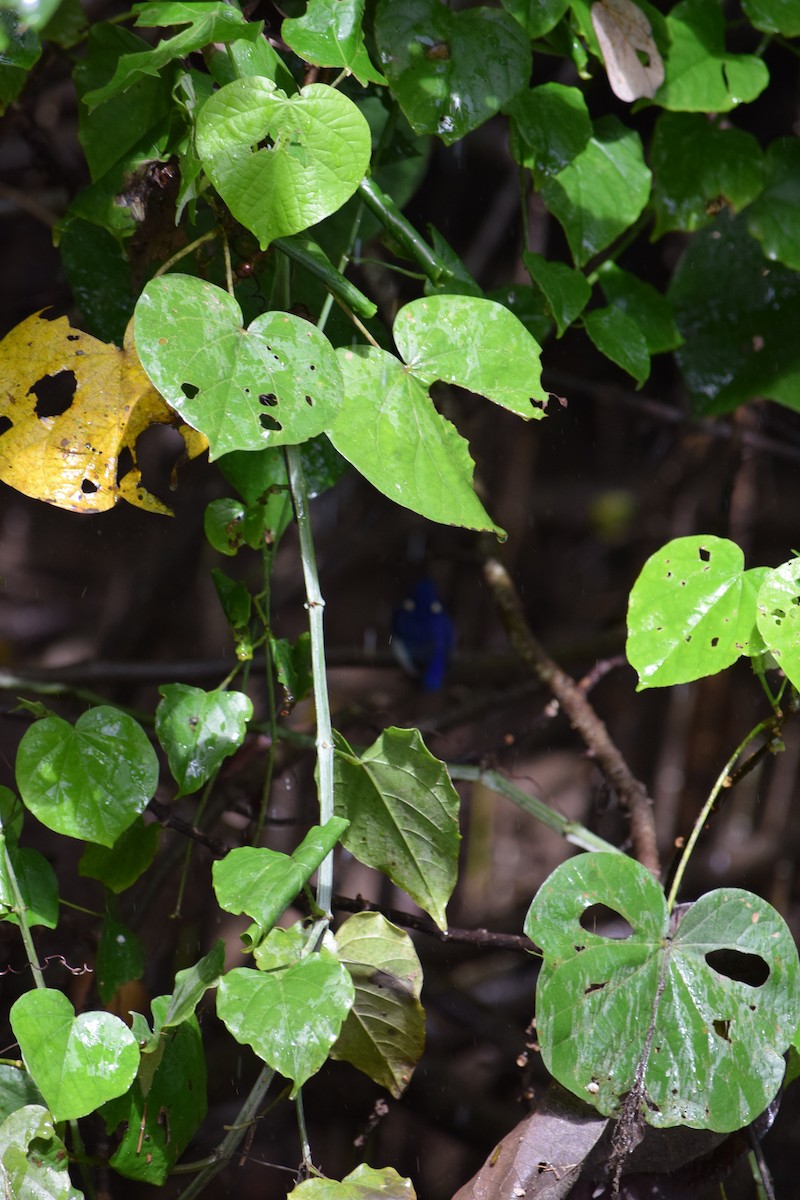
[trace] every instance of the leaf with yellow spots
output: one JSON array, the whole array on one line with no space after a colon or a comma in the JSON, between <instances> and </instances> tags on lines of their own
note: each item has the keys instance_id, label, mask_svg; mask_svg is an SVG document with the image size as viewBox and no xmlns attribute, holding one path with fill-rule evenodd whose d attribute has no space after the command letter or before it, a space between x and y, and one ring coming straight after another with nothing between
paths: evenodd
<instances>
[{"instance_id":1,"label":"leaf with yellow spots","mask_svg":"<svg viewBox=\"0 0 800 1200\"><path fill-rule=\"evenodd\" d=\"M152 425L173 425L184 438L187 459L195 457L208 447L204 437L183 424L151 384L138 359L129 325L122 350L71 327L65 316L50 321L38 313L25 320L0 341L0 479L29 496L66 509L81 512L104 512L123 499L150 512L171 515L171 509L144 488L135 447L141 434Z\"/></svg>"}]
</instances>

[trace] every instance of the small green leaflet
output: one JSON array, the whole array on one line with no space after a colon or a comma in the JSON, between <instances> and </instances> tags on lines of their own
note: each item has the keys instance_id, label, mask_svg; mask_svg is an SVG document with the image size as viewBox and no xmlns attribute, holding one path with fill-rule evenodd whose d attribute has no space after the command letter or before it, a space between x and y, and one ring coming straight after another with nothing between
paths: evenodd
<instances>
[{"instance_id":1,"label":"small green leaflet","mask_svg":"<svg viewBox=\"0 0 800 1200\"><path fill-rule=\"evenodd\" d=\"M297 1200L416 1200L416 1193L410 1180L399 1176L393 1168L376 1169L362 1163L341 1182L321 1178L306 1180L292 1190L289 1195Z\"/></svg>"},{"instance_id":2,"label":"small green leaflet","mask_svg":"<svg viewBox=\"0 0 800 1200\"><path fill-rule=\"evenodd\" d=\"M306 12L299 18L285 17L281 25L281 38L303 61L320 66L344 68L364 86L371 82L385 85L384 76L373 67L364 44L362 25L364 13L364 0L309 0Z\"/></svg>"},{"instance_id":3,"label":"small green leaflet","mask_svg":"<svg viewBox=\"0 0 800 1200\"><path fill-rule=\"evenodd\" d=\"M253 714L252 701L242 692L216 690L208 692L186 684L168 684L159 688L162 698L156 711L156 731L159 741L166 751L171 771L178 785L178 797L196 792L214 773L225 759L240 747L245 737L248 722Z\"/></svg>"}]
</instances>

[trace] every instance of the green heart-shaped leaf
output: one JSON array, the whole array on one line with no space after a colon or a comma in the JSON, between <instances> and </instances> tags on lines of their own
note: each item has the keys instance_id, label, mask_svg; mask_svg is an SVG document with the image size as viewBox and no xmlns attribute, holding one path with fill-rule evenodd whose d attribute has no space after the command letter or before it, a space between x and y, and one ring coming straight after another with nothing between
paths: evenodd
<instances>
[{"instance_id":1,"label":"green heart-shaped leaf","mask_svg":"<svg viewBox=\"0 0 800 1200\"><path fill-rule=\"evenodd\" d=\"M305 14L297 18L284 18L281 28L281 37L294 52L306 62L320 66L344 68L365 86L368 82L386 83L385 79L371 64L364 42L362 27L364 12L364 0L310 0Z\"/></svg>"},{"instance_id":2,"label":"green heart-shaped leaf","mask_svg":"<svg viewBox=\"0 0 800 1200\"><path fill-rule=\"evenodd\" d=\"M545 953L537 988L536 1026L545 1064L562 1084L607 1115L616 1114L624 1097L633 1091L639 1113L651 1126L666 1127L681 1124L724 1132L747 1126L774 1099L784 1074L783 1053L792 1040L800 1017L797 950L785 922L769 904L751 893L730 887L709 892L691 905L673 929L661 887L643 866L622 856L600 853L577 856L556 869L540 889L525 921L525 931ZM590 908L612 909L629 928L627 934L611 929L606 937L593 931Z\"/></svg>"},{"instance_id":3,"label":"green heart-shaped leaf","mask_svg":"<svg viewBox=\"0 0 800 1200\"><path fill-rule=\"evenodd\" d=\"M26 731L19 746L16 762L16 776L20 794L27 808L44 824L55 832L110 847L144 809L154 793L158 782L158 759L144 731L132 717L110 706L98 706L81 715L74 726L56 715L38 721Z\"/></svg>"},{"instance_id":4,"label":"green heart-shaped leaf","mask_svg":"<svg viewBox=\"0 0 800 1200\"><path fill-rule=\"evenodd\" d=\"M375 32L381 66L409 123L417 134L436 134L449 146L493 116L528 82L530 71L530 42L521 26L507 13L481 7L455 13L437 0L381 0L376 9Z\"/></svg>"},{"instance_id":5,"label":"green heart-shaped leaf","mask_svg":"<svg viewBox=\"0 0 800 1200\"><path fill-rule=\"evenodd\" d=\"M0 1174L5 1196L20 1200L84 1200L83 1194L72 1187L69 1172L69 1156L63 1141L56 1135L52 1114L39 1104L26 1104L11 1112L0 1128Z\"/></svg>"},{"instance_id":6,"label":"green heart-shaped leaf","mask_svg":"<svg viewBox=\"0 0 800 1200\"><path fill-rule=\"evenodd\" d=\"M337 90L325 84L311 84L290 98L270 80L259 76L248 76L221 87L203 106L197 122L196 145L205 170L234 216L259 239L263 251L276 237L298 233L337 211L353 194L366 173L371 155L371 136L367 122L353 102ZM269 146L259 146L267 138Z\"/></svg>"},{"instance_id":7,"label":"green heart-shaped leaf","mask_svg":"<svg viewBox=\"0 0 800 1200\"><path fill-rule=\"evenodd\" d=\"M20 997L11 1008L10 1021L27 1069L41 1092L53 1117L58 1121L82 1117L94 1111L105 1102L125 1093L135 1077L140 1057L136 1038L118 1017L106 1012L89 1012L76 1017L72 1005L61 992L51 989L34 989Z\"/></svg>"},{"instance_id":8,"label":"green heart-shaped leaf","mask_svg":"<svg viewBox=\"0 0 800 1200\"><path fill-rule=\"evenodd\" d=\"M149 281L140 297L135 310L135 333L138 356L155 387L188 423L208 437L211 459L234 450L258 450L270 445L300 444L320 433L334 421L342 391L341 375L332 346L322 333L305 320L288 313L274 311L259 315L245 331L240 305L222 289L191 276L171 275Z\"/></svg>"},{"instance_id":9,"label":"green heart-shaped leaf","mask_svg":"<svg viewBox=\"0 0 800 1200\"><path fill-rule=\"evenodd\" d=\"M252 701L242 692L216 690L209 692L186 684L171 684L160 687L162 698L156 712L156 735L167 753L170 769L179 787L178 796L190 794L202 787L224 760L240 747L245 737L247 723L253 715Z\"/></svg>"},{"instance_id":10,"label":"green heart-shaped leaf","mask_svg":"<svg viewBox=\"0 0 800 1200\"><path fill-rule=\"evenodd\" d=\"M323 1065L353 1002L354 987L347 969L327 951L313 952L291 966L266 973L246 968L230 970L220 981L217 997L217 1013L235 1039L249 1045L269 1065L294 1084L292 1094Z\"/></svg>"}]
</instances>

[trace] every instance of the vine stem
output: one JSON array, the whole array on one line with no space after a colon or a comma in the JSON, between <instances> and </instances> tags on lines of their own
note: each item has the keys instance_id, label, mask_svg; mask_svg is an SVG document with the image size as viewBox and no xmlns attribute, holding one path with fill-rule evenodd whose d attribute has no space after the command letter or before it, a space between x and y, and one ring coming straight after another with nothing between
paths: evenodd
<instances>
[{"instance_id":1,"label":"vine stem","mask_svg":"<svg viewBox=\"0 0 800 1200\"><path fill-rule=\"evenodd\" d=\"M761 733L769 729L774 730L776 722L774 715L761 722L750 731L737 747L724 766L696 820L679 862L667 900L668 911L672 912L684 874L700 834L721 791L731 785L731 773L737 760L749 743Z\"/></svg>"},{"instance_id":2,"label":"vine stem","mask_svg":"<svg viewBox=\"0 0 800 1200\"><path fill-rule=\"evenodd\" d=\"M202 1169L189 1186L180 1193L180 1200L191 1200L200 1195L207 1185L224 1167L233 1155L255 1120L267 1091L272 1082L275 1072L270 1068L264 1066L236 1118L236 1123L229 1127L225 1137L209 1160L205 1160ZM180 1168L181 1173L191 1169L191 1164L183 1164Z\"/></svg>"},{"instance_id":3,"label":"vine stem","mask_svg":"<svg viewBox=\"0 0 800 1200\"><path fill-rule=\"evenodd\" d=\"M325 603L320 590L310 518L307 486L299 447L286 447L286 457L289 480L296 516L308 609L311 644L312 674L316 716L316 741L320 822L323 826L334 814L333 735L328 694L324 643L323 618ZM333 888L333 855L331 851L322 863L318 871L317 900L319 908L326 914L330 912Z\"/></svg>"},{"instance_id":4,"label":"vine stem","mask_svg":"<svg viewBox=\"0 0 800 1200\"><path fill-rule=\"evenodd\" d=\"M16 875L8 848L4 824L0 818L0 837L5 869L14 902L14 909L18 918L20 932L30 968L37 988L46 989L42 968L38 960L30 928L27 919L27 908Z\"/></svg>"}]
</instances>

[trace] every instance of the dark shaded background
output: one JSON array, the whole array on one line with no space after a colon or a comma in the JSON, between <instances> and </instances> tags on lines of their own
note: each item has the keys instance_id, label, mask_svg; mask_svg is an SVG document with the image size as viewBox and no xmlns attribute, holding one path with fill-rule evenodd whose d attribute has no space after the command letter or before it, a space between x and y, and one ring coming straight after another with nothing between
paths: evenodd
<instances>
[{"instance_id":1,"label":"dark shaded background","mask_svg":"<svg viewBox=\"0 0 800 1200\"><path fill-rule=\"evenodd\" d=\"M656 360L652 378L640 394L576 332L544 348L545 386L558 395L545 421L526 425L473 396L447 393L441 402L470 441L486 506L510 538L497 552L514 575L535 633L576 677L606 665L591 698L637 774L653 792L665 864L676 837L686 834L728 754L766 710L746 663L695 685L636 695L634 673L621 663L627 594L646 557L670 537L701 532L733 537L751 565L783 562L796 549L800 423L796 414L761 401L715 423L693 423L672 360ZM420 726L433 753L450 761L489 764L612 840L624 842L627 825L584 748L511 654L479 571L485 544L470 532L432 525L393 505L350 474L313 506L331 662L330 686L335 724L352 742L370 743L387 724ZM0 660L11 676L35 670L63 683L63 694L44 701L71 718L86 707L80 687L110 701L152 712L160 683L182 678L213 686L233 663L232 646L209 577L219 558L203 541L203 507L227 489L216 469L200 461L183 472L172 521L125 507L94 518L58 511L0 486ZM537 968L525 955L448 945L415 934L424 967L429 1049L407 1092L367 1138L367 1159L411 1175L421 1200L447 1200L547 1085L535 1054L525 1056ZM52 53L0 125L0 333L42 307L56 305L79 322L49 229L85 180L67 62ZM449 151L437 146L409 213L420 229L435 223L485 288L527 280L522 266L517 174L498 118ZM798 932L798 823L793 817L800 741L790 720L783 755L767 759L728 797L702 839L685 886L685 897L731 883L764 894ZM452 925L518 933L536 886L571 850L510 804L478 787L463 790L464 872L449 912ZM175 970L195 961L222 932L236 964L238 924L221 920L210 890L210 852L196 847L180 916L171 920L186 841L169 832L154 879L123 899L123 914L145 940L148 966L133 1008L170 989ZM444 691L424 696L392 663L388 648L392 608L422 573L435 577L457 628L458 646ZM332 1063L304 1091L312 1147L320 1169L339 1176L361 1160L353 1139L365 1130L380 1091L345 1065ZM291 1180L300 1155L292 1108L284 1103L260 1122L245 1166L232 1167L209 1188L209 1196L282 1197ZM210 1005L203 1016L209 1045L210 1113L192 1156L208 1152L234 1117L258 1065L221 1030ZM278 750L269 817L268 838L275 848L292 847L315 810L312 765L305 749L283 745ZM268 748L256 735L221 774L216 838L239 845L258 801ZM276 633L293 637L304 628L303 590L294 536L289 534L277 557L273 596ZM101 890L75 873L80 849L27 819L26 843L39 845L56 865L65 899L89 908L102 907ZM94 961L99 924L67 907L57 932L36 934L42 953L63 954L72 965ZM780 1196L793 1195L796 1101L791 1091L764 1146ZM16 708L18 695L37 699L37 690L5 677L0 728L1 784L14 787L14 750L30 718ZM681 252L680 237L630 249L623 264L663 283ZM353 864L341 863L336 890L411 909L409 902ZM780 115L751 106L745 120L764 141L798 120L796 88L787 79ZM163 487L173 449L168 433L147 434L146 478ZM529 214L534 249L558 253L562 238L533 198ZM77 1006L96 1003L90 976L71 977L53 962L47 983L67 989ZM24 965L16 929L1 925L0 957L16 971ZM110 1177L109 1196L146 1196L154 1190ZM312 732L311 706L304 704L291 718L297 732ZM727 1195L754 1195L743 1168ZM263 717L264 683L254 676L251 693ZM9 1004L22 983L9 974L2 979ZM94 18L122 6L87 4ZM166 773L158 799L171 802ZM191 798L176 811L193 820ZM86 1134L104 1144L99 1125ZM393 302L384 276L381 299Z\"/></svg>"}]
</instances>

